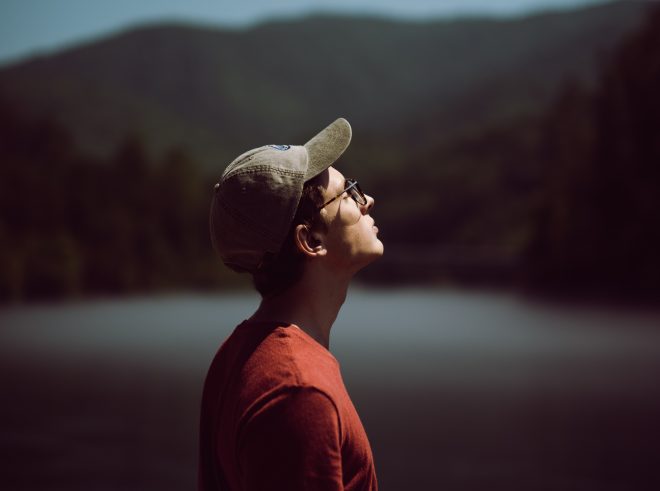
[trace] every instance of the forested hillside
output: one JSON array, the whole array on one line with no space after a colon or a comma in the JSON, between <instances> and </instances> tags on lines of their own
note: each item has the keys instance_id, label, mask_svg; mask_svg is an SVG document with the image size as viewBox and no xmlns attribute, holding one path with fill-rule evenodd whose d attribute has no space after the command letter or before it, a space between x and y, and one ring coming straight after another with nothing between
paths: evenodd
<instances>
[{"instance_id":1,"label":"forested hillside","mask_svg":"<svg viewBox=\"0 0 660 491\"><path fill-rule=\"evenodd\" d=\"M263 143L301 143L336 116L345 115L354 125L354 141L338 166L377 198L373 213L386 246L385 257L363 273L362 280L383 283L398 281L491 282L554 291L657 298L660 288L658 214L660 115L660 11L637 2L625 2L577 11L536 16L527 19L408 23L369 19L320 18L268 24L246 32L157 27L130 32L102 42L4 69L0 75L0 299L12 299L234 285L236 281L213 258L207 232L207 211L213 180L238 152ZM208 65L200 60L214 57L224 62ZM311 72L299 69L304 58Z\"/></svg>"}]
</instances>

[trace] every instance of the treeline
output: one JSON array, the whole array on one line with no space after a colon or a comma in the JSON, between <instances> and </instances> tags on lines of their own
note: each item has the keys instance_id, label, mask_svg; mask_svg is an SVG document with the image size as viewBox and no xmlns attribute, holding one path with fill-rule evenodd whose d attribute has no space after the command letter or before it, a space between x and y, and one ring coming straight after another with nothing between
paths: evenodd
<instances>
[{"instance_id":1,"label":"treeline","mask_svg":"<svg viewBox=\"0 0 660 491\"><path fill-rule=\"evenodd\" d=\"M543 128L540 155L545 170L542 205L535 219L536 232L528 250L529 279L532 284L555 290L577 290L660 300L660 137L660 10L656 7L641 30L628 37L604 68L596 89L589 91L568 83L550 113Z\"/></svg>"},{"instance_id":2,"label":"treeline","mask_svg":"<svg viewBox=\"0 0 660 491\"><path fill-rule=\"evenodd\" d=\"M128 138L110 161L97 161L80 154L66 130L50 122L27 122L5 102L0 109L0 299L48 298L84 294L125 293L167 288L214 287L222 284L224 271L215 260L209 243L207 221L208 197L203 191L212 189L183 151L173 150L160 162L148 161L139 137Z\"/></svg>"}]
</instances>

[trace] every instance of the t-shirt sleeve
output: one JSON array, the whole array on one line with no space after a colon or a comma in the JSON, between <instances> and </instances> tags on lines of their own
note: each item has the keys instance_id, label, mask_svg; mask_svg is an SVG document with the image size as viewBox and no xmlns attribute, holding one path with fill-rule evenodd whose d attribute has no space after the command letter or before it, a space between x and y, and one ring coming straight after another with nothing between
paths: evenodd
<instances>
[{"instance_id":1,"label":"t-shirt sleeve","mask_svg":"<svg viewBox=\"0 0 660 491\"><path fill-rule=\"evenodd\" d=\"M336 406L326 394L314 388L297 387L285 391L272 398L246 422L239 437L238 453L241 476L245 489L250 491L280 489L295 490L343 490L340 439L340 425Z\"/></svg>"}]
</instances>

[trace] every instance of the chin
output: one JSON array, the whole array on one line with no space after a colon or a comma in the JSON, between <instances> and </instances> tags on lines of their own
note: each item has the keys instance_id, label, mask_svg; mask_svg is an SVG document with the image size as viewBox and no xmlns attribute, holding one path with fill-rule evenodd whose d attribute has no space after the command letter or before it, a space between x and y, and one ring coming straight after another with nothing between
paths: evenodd
<instances>
[{"instance_id":1,"label":"chin","mask_svg":"<svg viewBox=\"0 0 660 491\"><path fill-rule=\"evenodd\" d=\"M357 267L356 272L362 269L370 264L375 261L383 255L384 251L384 245L380 240L376 240L373 248L364 254L359 262L359 266Z\"/></svg>"},{"instance_id":2,"label":"chin","mask_svg":"<svg viewBox=\"0 0 660 491\"><path fill-rule=\"evenodd\" d=\"M373 258L376 259L384 254L384 244L378 239L377 238L377 243L375 248L376 250L373 254L377 257Z\"/></svg>"}]
</instances>

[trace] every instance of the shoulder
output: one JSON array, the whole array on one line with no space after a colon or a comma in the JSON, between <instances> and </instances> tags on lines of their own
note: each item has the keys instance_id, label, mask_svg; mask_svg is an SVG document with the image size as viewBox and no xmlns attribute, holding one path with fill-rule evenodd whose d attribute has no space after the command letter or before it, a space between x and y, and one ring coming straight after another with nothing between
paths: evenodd
<instances>
[{"instance_id":1,"label":"shoulder","mask_svg":"<svg viewBox=\"0 0 660 491\"><path fill-rule=\"evenodd\" d=\"M289 351L287 361L295 375L296 385L301 387L312 388L324 393L331 399L336 400L337 391L344 387L339 364L333 355L324 347L298 327L292 326L285 331L289 339L288 344Z\"/></svg>"},{"instance_id":2,"label":"shoulder","mask_svg":"<svg viewBox=\"0 0 660 491\"><path fill-rule=\"evenodd\" d=\"M297 327L290 325L246 323L238 326L234 332L224 343L212 368L212 385L219 387L227 404L236 404L239 413L243 415L267 403L273 397L303 388L316 390L335 403L340 400L343 386L338 363L329 351Z\"/></svg>"},{"instance_id":3,"label":"shoulder","mask_svg":"<svg viewBox=\"0 0 660 491\"><path fill-rule=\"evenodd\" d=\"M340 379L339 366L333 355L325 348L296 326L292 325L280 325L273 328L267 329L266 335L258 336L262 339L252 352L244 367L248 375L280 382L286 386L313 387L327 393ZM257 333L263 326L254 326Z\"/></svg>"}]
</instances>

